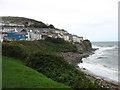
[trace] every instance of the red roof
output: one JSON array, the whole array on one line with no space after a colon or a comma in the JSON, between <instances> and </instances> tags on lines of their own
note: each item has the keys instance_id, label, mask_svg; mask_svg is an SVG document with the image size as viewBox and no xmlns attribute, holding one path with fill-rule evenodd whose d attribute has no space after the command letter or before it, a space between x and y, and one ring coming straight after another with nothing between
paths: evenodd
<instances>
[{"instance_id":1,"label":"red roof","mask_svg":"<svg viewBox=\"0 0 120 90\"><path fill-rule=\"evenodd\" d=\"M17 32L14 34L23 34L24 36L25 32Z\"/></svg>"}]
</instances>

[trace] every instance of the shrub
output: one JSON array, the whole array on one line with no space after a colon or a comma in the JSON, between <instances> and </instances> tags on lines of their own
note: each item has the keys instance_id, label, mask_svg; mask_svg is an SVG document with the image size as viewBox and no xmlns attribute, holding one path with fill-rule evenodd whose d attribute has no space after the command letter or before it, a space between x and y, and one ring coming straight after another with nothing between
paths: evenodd
<instances>
[{"instance_id":1,"label":"shrub","mask_svg":"<svg viewBox=\"0 0 120 90\"><path fill-rule=\"evenodd\" d=\"M75 66L70 65L65 61L63 57L57 55L51 54L44 54L40 53L36 53L34 54L30 57L29 58L27 62L27 66L31 67L39 72L40 72L47 76L47 77L52 79L56 81L64 83L64 84L72 87L73 88L79 88L92 87L96 87L96 85L92 85L94 84L89 81L91 80L88 80L82 72L80 72L73 67Z\"/></svg>"},{"instance_id":2,"label":"shrub","mask_svg":"<svg viewBox=\"0 0 120 90\"><path fill-rule=\"evenodd\" d=\"M51 38L49 37L44 40L54 43L63 44L67 43L64 39L60 38L55 38L57 39L53 38Z\"/></svg>"},{"instance_id":3,"label":"shrub","mask_svg":"<svg viewBox=\"0 0 120 90\"><path fill-rule=\"evenodd\" d=\"M23 59L27 56L26 52L22 50L24 49L20 48L23 47L17 44L5 43L3 43L2 48L2 55L16 58Z\"/></svg>"}]
</instances>

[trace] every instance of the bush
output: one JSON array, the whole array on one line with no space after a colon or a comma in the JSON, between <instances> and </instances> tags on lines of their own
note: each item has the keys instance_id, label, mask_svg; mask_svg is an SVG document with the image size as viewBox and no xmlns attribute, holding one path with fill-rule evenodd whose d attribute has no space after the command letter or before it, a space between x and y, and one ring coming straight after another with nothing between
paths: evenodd
<instances>
[{"instance_id":1,"label":"bush","mask_svg":"<svg viewBox=\"0 0 120 90\"><path fill-rule=\"evenodd\" d=\"M48 37L48 38L45 39L45 40L50 42L59 44L63 44L67 43L64 39L60 38L55 38L57 39L53 38Z\"/></svg>"},{"instance_id":2,"label":"bush","mask_svg":"<svg viewBox=\"0 0 120 90\"><path fill-rule=\"evenodd\" d=\"M27 55L25 51L23 51L22 47L21 49L22 46L15 44L7 43L3 43L2 48L2 55L16 58L22 59L26 58Z\"/></svg>"},{"instance_id":3,"label":"bush","mask_svg":"<svg viewBox=\"0 0 120 90\"><path fill-rule=\"evenodd\" d=\"M65 61L63 57L52 54L46 54L36 53L34 54L30 57L29 58L27 62L27 66L28 66L42 73L49 78L50 78L56 81L64 83L64 84L72 87L73 88L79 88L92 87L96 87L96 85L92 85L94 84L89 81L91 80L88 80L82 72L80 72L73 67L75 66L70 65Z\"/></svg>"},{"instance_id":4,"label":"bush","mask_svg":"<svg viewBox=\"0 0 120 90\"><path fill-rule=\"evenodd\" d=\"M48 37L50 38L46 38L45 40L46 42L47 40L46 45L50 45L49 46L48 48L52 50L50 51L61 52L77 52L77 50L76 46L69 42L68 42L61 38L55 38L57 39L52 38Z\"/></svg>"}]
</instances>

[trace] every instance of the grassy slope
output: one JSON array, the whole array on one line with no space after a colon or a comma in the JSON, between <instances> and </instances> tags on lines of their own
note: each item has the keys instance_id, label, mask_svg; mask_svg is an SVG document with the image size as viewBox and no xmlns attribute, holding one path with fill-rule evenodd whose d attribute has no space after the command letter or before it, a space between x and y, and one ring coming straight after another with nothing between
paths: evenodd
<instances>
[{"instance_id":1,"label":"grassy slope","mask_svg":"<svg viewBox=\"0 0 120 90\"><path fill-rule=\"evenodd\" d=\"M27 67L19 60L14 59L3 56L3 88L68 88L68 87L60 83L54 81L46 77L40 73L39 73L36 71L28 67Z\"/></svg>"},{"instance_id":2,"label":"grassy slope","mask_svg":"<svg viewBox=\"0 0 120 90\"><path fill-rule=\"evenodd\" d=\"M50 78L55 81L60 82L64 84L73 88L96 88L98 87L96 83L92 83L90 80L85 77L84 73L83 73L79 71L73 66L68 64L64 59L59 53L62 52L76 52L77 50L77 49L74 44L72 44L61 39L53 39L47 38L46 40L32 41L19 41L9 42L7 41L2 43L2 55L10 57L16 58L23 61L28 66L41 73L49 78Z\"/></svg>"}]
</instances>

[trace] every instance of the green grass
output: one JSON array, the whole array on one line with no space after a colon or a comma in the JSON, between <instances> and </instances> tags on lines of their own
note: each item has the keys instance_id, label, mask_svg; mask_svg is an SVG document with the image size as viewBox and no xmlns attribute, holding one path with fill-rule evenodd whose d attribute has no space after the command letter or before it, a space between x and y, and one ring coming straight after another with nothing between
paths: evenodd
<instances>
[{"instance_id":1,"label":"green grass","mask_svg":"<svg viewBox=\"0 0 120 90\"><path fill-rule=\"evenodd\" d=\"M10 58L3 56L3 66L2 64L3 68L3 84L2 82L3 88L68 88L70 87L66 86L65 85L54 81L46 77L42 74L26 66L25 65L24 63L19 60L11 58Z\"/></svg>"}]
</instances>

